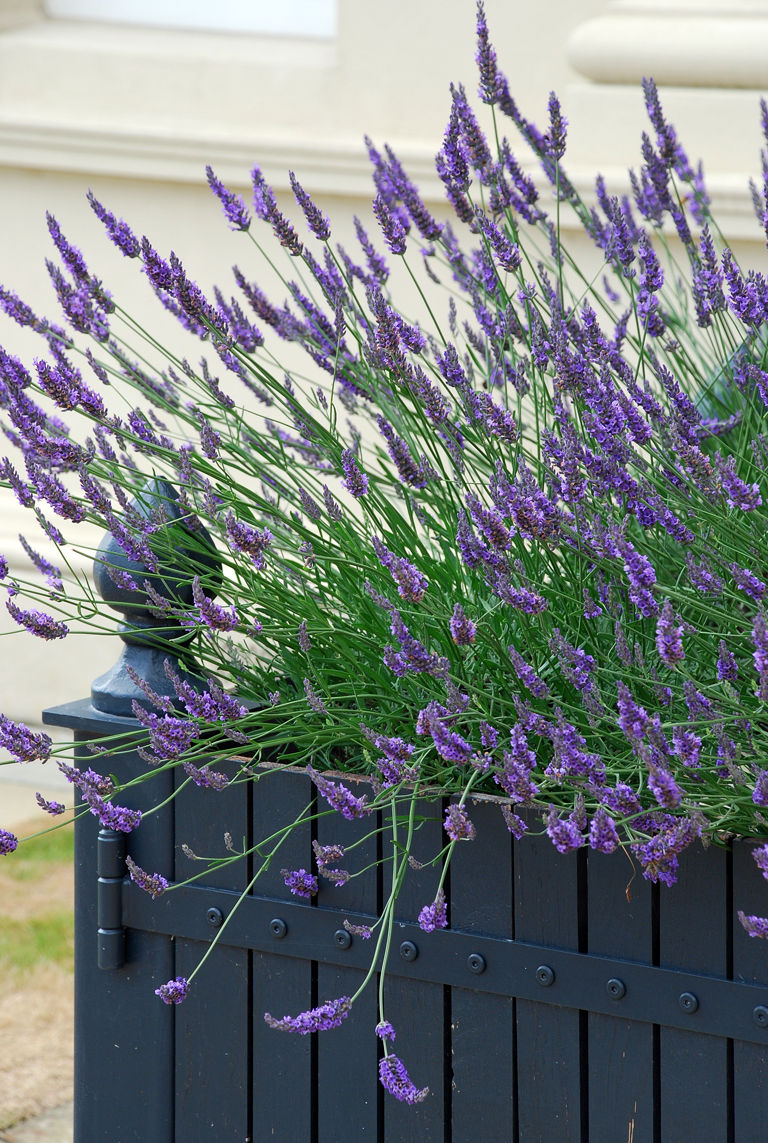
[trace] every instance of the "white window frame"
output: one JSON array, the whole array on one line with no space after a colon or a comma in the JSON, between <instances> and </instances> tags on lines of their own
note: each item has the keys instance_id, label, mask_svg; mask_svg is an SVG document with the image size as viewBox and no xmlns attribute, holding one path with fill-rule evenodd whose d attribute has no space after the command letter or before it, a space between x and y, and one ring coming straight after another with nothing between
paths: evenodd
<instances>
[{"instance_id":1,"label":"white window frame","mask_svg":"<svg viewBox=\"0 0 768 1143\"><path fill-rule=\"evenodd\" d=\"M333 39L336 35L336 14L337 0L44 0L45 15L54 20L83 20L182 29Z\"/></svg>"}]
</instances>

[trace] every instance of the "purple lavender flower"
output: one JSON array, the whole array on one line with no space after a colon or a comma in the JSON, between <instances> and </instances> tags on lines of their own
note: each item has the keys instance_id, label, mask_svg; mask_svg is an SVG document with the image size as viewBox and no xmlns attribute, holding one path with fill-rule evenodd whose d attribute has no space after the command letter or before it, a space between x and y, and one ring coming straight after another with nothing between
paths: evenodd
<instances>
[{"instance_id":1,"label":"purple lavender flower","mask_svg":"<svg viewBox=\"0 0 768 1143\"><path fill-rule=\"evenodd\" d=\"M508 650L516 675L535 697L542 698L547 697L550 693L549 687L534 671L517 651L514 646L510 645Z\"/></svg>"},{"instance_id":2,"label":"purple lavender flower","mask_svg":"<svg viewBox=\"0 0 768 1143\"><path fill-rule=\"evenodd\" d=\"M737 587L753 598L760 600L766 591L766 585L753 574L750 569L741 568L735 564L728 565Z\"/></svg>"},{"instance_id":3,"label":"purple lavender flower","mask_svg":"<svg viewBox=\"0 0 768 1143\"><path fill-rule=\"evenodd\" d=\"M768 700L768 626L765 613L761 605L756 615L752 631L752 637L755 648L753 655L754 665L759 677L758 697L763 700Z\"/></svg>"},{"instance_id":4,"label":"purple lavender flower","mask_svg":"<svg viewBox=\"0 0 768 1143\"><path fill-rule=\"evenodd\" d=\"M656 581L655 571L647 558L636 550L632 544L622 538L617 544L624 559L624 569L628 577L630 586L629 595L630 599L641 615L647 617L658 615L658 606L651 593Z\"/></svg>"},{"instance_id":5,"label":"purple lavender flower","mask_svg":"<svg viewBox=\"0 0 768 1143\"><path fill-rule=\"evenodd\" d=\"M306 700L310 706L316 713L323 714L327 713L325 705L321 697L316 692L311 681L306 677L303 683Z\"/></svg>"},{"instance_id":6,"label":"purple lavender flower","mask_svg":"<svg viewBox=\"0 0 768 1143\"><path fill-rule=\"evenodd\" d=\"M424 1101L429 1092L429 1088L417 1089L415 1085L410 1078L402 1061L396 1055L390 1054L380 1060L379 1067L380 1081L385 1089L397 1099L410 1105Z\"/></svg>"},{"instance_id":7,"label":"purple lavender flower","mask_svg":"<svg viewBox=\"0 0 768 1143\"><path fill-rule=\"evenodd\" d=\"M182 762L182 766L187 775L198 787L211 788L219 792L225 788L229 783L229 778L223 773L214 771L207 767L199 768L189 761Z\"/></svg>"},{"instance_id":8,"label":"purple lavender flower","mask_svg":"<svg viewBox=\"0 0 768 1143\"><path fill-rule=\"evenodd\" d=\"M378 537L374 535L370 540L381 565L389 570L398 587L398 594L409 602L418 603L423 599L429 584L425 576L413 565L404 558L396 556L387 549Z\"/></svg>"},{"instance_id":9,"label":"purple lavender flower","mask_svg":"<svg viewBox=\"0 0 768 1143\"><path fill-rule=\"evenodd\" d=\"M603 804L615 813L627 816L635 814L641 810L640 803L635 793L630 786L617 780L615 788L606 788L600 791L600 798Z\"/></svg>"},{"instance_id":10,"label":"purple lavender flower","mask_svg":"<svg viewBox=\"0 0 768 1143\"><path fill-rule=\"evenodd\" d=\"M752 795L752 800L755 805L762 806L768 805L768 770L761 770L758 775L756 781L755 788Z\"/></svg>"},{"instance_id":11,"label":"purple lavender flower","mask_svg":"<svg viewBox=\"0 0 768 1143\"><path fill-rule=\"evenodd\" d=\"M437 892L436 897L432 904L424 906L419 913L418 917L419 927L426 932L432 932L437 928L447 928L447 907L444 890L440 888Z\"/></svg>"},{"instance_id":12,"label":"purple lavender flower","mask_svg":"<svg viewBox=\"0 0 768 1143\"><path fill-rule=\"evenodd\" d=\"M594 658L582 650L573 646L561 635L559 628L555 628L552 637L549 641L550 650L557 654L563 674L579 691L589 690L591 686L591 676L594 669Z\"/></svg>"},{"instance_id":13,"label":"purple lavender flower","mask_svg":"<svg viewBox=\"0 0 768 1143\"><path fill-rule=\"evenodd\" d=\"M305 1035L338 1027L349 1014L351 1007L351 999L345 996L334 1000L328 1001L317 1007L301 1013L297 1017L284 1016L280 1021L266 1012L264 1016L266 1023L273 1029Z\"/></svg>"},{"instance_id":14,"label":"purple lavender flower","mask_svg":"<svg viewBox=\"0 0 768 1143\"><path fill-rule=\"evenodd\" d=\"M183 1002L187 995L189 986L189 982L186 978L179 976L160 986L155 992L166 1004L179 1004Z\"/></svg>"},{"instance_id":15,"label":"purple lavender flower","mask_svg":"<svg viewBox=\"0 0 768 1143\"><path fill-rule=\"evenodd\" d=\"M649 772L648 785L650 790L661 807L667 809L676 808L681 802L683 793L671 774L663 767L652 765Z\"/></svg>"},{"instance_id":16,"label":"purple lavender flower","mask_svg":"<svg viewBox=\"0 0 768 1143\"><path fill-rule=\"evenodd\" d=\"M732 683L736 683L738 672L738 666L734 655L728 648L724 640L720 640L717 664L717 676L720 681L724 680Z\"/></svg>"},{"instance_id":17,"label":"purple lavender flower","mask_svg":"<svg viewBox=\"0 0 768 1143\"><path fill-rule=\"evenodd\" d=\"M193 599L199 613L199 620L208 628L213 631L220 631L225 632L234 630L238 623L236 611L233 604L229 609L217 604L204 593L199 576L195 576L193 580Z\"/></svg>"},{"instance_id":18,"label":"purple lavender flower","mask_svg":"<svg viewBox=\"0 0 768 1143\"><path fill-rule=\"evenodd\" d=\"M350 933L350 934L360 936L362 940L370 939L372 932L371 927L364 925L354 925L345 919L342 924L344 929Z\"/></svg>"},{"instance_id":19,"label":"purple lavender flower","mask_svg":"<svg viewBox=\"0 0 768 1143\"><path fill-rule=\"evenodd\" d=\"M52 745L52 740L46 733L36 734L29 730L25 725L13 722L4 715L0 715L0 748L7 750L18 762L27 762L37 760L44 762L49 758Z\"/></svg>"},{"instance_id":20,"label":"purple lavender flower","mask_svg":"<svg viewBox=\"0 0 768 1143\"><path fill-rule=\"evenodd\" d=\"M726 462L718 452L715 457L727 506L731 508L735 508L745 512L752 511L761 506L763 502L760 493L759 485L755 483L748 485L738 477L735 471L736 458L732 454Z\"/></svg>"},{"instance_id":21,"label":"purple lavender flower","mask_svg":"<svg viewBox=\"0 0 768 1143\"><path fill-rule=\"evenodd\" d=\"M669 667L674 667L685 658L682 642L683 624L676 625L674 613L671 601L667 597L656 625L656 645L659 656L664 664Z\"/></svg>"},{"instance_id":22,"label":"purple lavender flower","mask_svg":"<svg viewBox=\"0 0 768 1143\"><path fill-rule=\"evenodd\" d=\"M754 915L747 915L740 909L737 914L739 920L743 927L750 937L759 937L768 938L768 918L764 918Z\"/></svg>"},{"instance_id":23,"label":"purple lavender flower","mask_svg":"<svg viewBox=\"0 0 768 1143\"><path fill-rule=\"evenodd\" d=\"M330 223L300 184L292 171L289 171L290 183L297 201L303 212L310 230L320 241L327 241L331 232Z\"/></svg>"},{"instance_id":24,"label":"purple lavender flower","mask_svg":"<svg viewBox=\"0 0 768 1143\"><path fill-rule=\"evenodd\" d=\"M715 596L721 594L724 586L722 579L715 573L706 557L702 556L699 564L697 566L692 552L688 551L686 555L686 563L689 580L694 588L702 594L709 594Z\"/></svg>"},{"instance_id":25,"label":"purple lavender flower","mask_svg":"<svg viewBox=\"0 0 768 1143\"><path fill-rule=\"evenodd\" d=\"M307 653L311 650L311 642L307 630L306 620L303 619L299 627L298 636L299 645L302 652Z\"/></svg>"},{"instance_id":26,"label":"purple lavender flower","mask_svg":"<svg viewBox=\"0 0 768 1143\"><path fill-rule=\"evenodd\" d=\"M379 1038L394 1042L396 1038L396 1032L393 1026L390 1022L382 1020L376 1025L375 1032Z\"/></svg>"},{"instance_id":27,"label":"purple lavender flower","mask_svg":"<svg viewBox=\"0 0 768 1143\"><path fill-rule=\"evenodd\" d=\"M139 867L130 856L126 856L126 861L130 874L131 880L151 895L153 899L159 897L168 889L169 883L167 879L158 873L149 874Z\"/></svg>"},{"instance_id":28,"label":"purple lavender flower","mask_svg":"<svg viewBox=\"0 0 768 1143\"><path fill-rule=\"evenodd\" d=\"M48 801L37 791L35 798L38 805L43 811L53 816L58 816L66 812L66 806L54 800Z\"/></svg>"},{"instance_id":29,"label":"purple lavender flower","mask_svg":"<svg viewBox=\"0 0 768 1143\"><path fill-rule=\"evenodd\" d=\"M88 200L96 215L106 228L109 238L125 257L137 258L141 251L140 243L127 224L121 219L119 220L98 201L89 189L87 195Z\"/></svg>"},{"instance_id":30,"label":"purple lavender flower","mask_svg":"<svg viewBox=\"0 0 768 1143\"><path fill-rule=\"evenodd\" d=\"M341 458L344 474L344 478L341 483L350 495L358 499L367 494L369 487L369 478L359 468L354 454L349 448L342 451Z\"/></svg>"},{"instance_id":31,"label":"purple lavender flower","mask_svg":"<svg viewBox=\"0 0 768 1143\"><path fill-rule=\"evenodd\" d=\"M265 556L273 538L272 533L266 528L260 530L236 519L231 511L226 519L225 524L228 539L233 548L250 556L257 570L262 570L265 565Z\"/></svg>"},{"instance_id":32,"label":"purple lavender flower","mask_svg":"<svg viewBox=\"0 0 768 1143\"><path fill-rule=\"evenodd\" d=\"M650 721L646 710L635 702L628 687L620 680L617 685L618 689L618 700L617 707L619 714L618 723L623 732L630 742L635 743L644 737Z\"/></svg>"},{"instance_id":33,"label":"purple lavender flower","mask_svg":"<svg viewBox=\"0 0 768 1143\"><path fill-rule=\"evenodd\" d=\"M311 766L307 766L306 771L321 795L326 799L333 809L339 811L346 820L354 820L368 815L373 812L374 807L367 804L367 795L357 799L343 784L336 784L319 773Z\"/></svg>"},{"instance_id":34,"label":"purple lavender flower","mask_svg":"<svg viewBox=\"0 0 768 1143\"><path fill-rule=\"evenodd\" d=\"M81 783L81 790L83 799L88 805L91 813L97 817L103 827L121 832L130 832L140 825L142 815L141 811L119 806L106 802L93 786Z\"/></svg>"},{"instance_id":35,"label":"purple lavender flower","mask_svg":"<svg viewBox=\"0 0 768 1143\"><path fill-rule=\"evenodd\" d=\"M26 611L18 607L10 598L6 603L6 607L9 613L18 625L23 627L34 635L45 640L64 639L70 630L65 623L57 621L49 615L34 609Z\"/></svg>"},{"instance_id":36,"label":"purple lavender flower","mask_svg":"<svg viewBox=\"0 0 768 1143\"><path fill-rule=\"evenodd\" d=\"M406 248L406 233L399 218L391 212L381 195L377 195L373 202L373 211L381 229L385 244L394 255L403 255Z\"/></svg>"},{"instance_id":37,"label":"purple lavender flower","mask_svg":"<svg viewBox=\"0 0 768 1143\"><path fill-rule=\"evenodd\" d=\"M345 846L338 844L334 844L322 847L315 839L312 844L316 859L319 868L337 862L343 858L345 854Z\"/></svg>"},{"instance_id":38,"label":"purple lavender flower","mask_svg":"<svg viewBox=\"0 0 768 1143\"><path fill-rule=\"evenodd\" d=\"M12 833L8 831L0 829L0 856L8 854L16 850L18 843L17 837Z\"/></svg>"},{"instance_id":39,"label":"purple lavender flower","mask_svg":"<svg viewBox=\"0 0 768 1143\"><path fill-rule=\"evenodd\" d=\"M323 497L326 510L330 519L335 522L341 522L343 519L343 513L341 507L336 501L327 485L323 484Z\"/></svg>"},{"instance_id":40,"label":"purple lavender flower","mask_svg":"<svg viewBox=\"0 0 768 1143\"><path fill-rule=\"evenodd\" d=\"M317 894L318 890L318 884L317 877L307 872L304 868L296 870L281 869L281 876L283 876L286 886L291 889L291 894L308 899L312 896Z\"/></svg>"},{"instance_id":41,"label":"purple lavender flower","mask_svg":"<svg viewBox=\"0 0 768 1143\"><path fill-rule=\"evenodd\" d=\"M453 642L458 645L470 645L475 642L477 627L475 623L467 617L461 605L456 604L451 618L449 622L449 626Z\"/></svg>"},{"instance_id":42,"label":"purple lavender flower","mask_svg":"<svg viewBox=\"0 0 768 1143\"><path fill-rule=\"evenodd\" d=\"M634 843L631 848L644 867L643 877L655 883L661 881L670 886L677 882L678 854L700 835L702 827L687 818L677 819L666 814L667 824L662 829L652 818L638 819L634 823L637 828L660 830L647 843Z\"/></svg>"},{"instance_id":43,"label":"purple lavender flower","mask_svg":"<svg viewBox=\"0 0 768 1143\"><path fill-rule=\"evenodd\" d=\"M755 862L765 878L768 879L768 845L764 845L753 849L752 855Z\"/></svg>"},{"instance_id":44,"label":"purple lavender flower","mask_svg":"<svg viewBox=\"0 0 768 1143\"><path fill-rule=\"evenodd\" d=\"M502 813L509 832L518 840L520 840L528 828L524 820L511 810L509 806L501 805Z\"/></svg>"},{"instance_id":45,"label":"purple lavender flower","mask_svg":"<svg viewBox=\"0 0 768 1143\"><path fill-rule=\"evenodd\" d=\"M444 827L452 842L464 840L472 841L476 836L476 830L473 823L469 819L465 810L456 804L451 804L446 811Z\"/></svg>"},{"instance_id":46,"label":"purple lavender flower","mask_svg":"<svg viewBox=\"0 0 768 1143\"><path fill-rule=\"evenodd\" d=\"M199 735L199 729L194 722L167 715L161 718L154 713L146 711L140 703L134 700L132 706L134 716L150 733L150 743L158 759L168 759L177 758L185 752Z\"/></svg>"},{"instance_id":47,"label":"purple lavender flower","mask_svg":"<svg viewBox=\"0 0 768 1143\"><path fill-rule=\"evenodd\" d=\"M596 618L604 612L599 603L592 598L587 588L583 588L583 598L584 602L583 613L584 617L588 619Z\"/></svg>"},{"instance_id":48,"label":"purple lavender flower","mask_svg":"<svg viewBox=\"0 0 768 1143\"><path fill-rule=\"evenodd\" d=\"M619 846L620 840L613 820L606 812L605 808L601 805L596 810L591 821L589 835L589 843L592 848L603 853L610 854Z\"/></svg>"},{"instance_id":49,"label":"purple lavender flower","mask_svg":"<svg viewBox=\"0 0 768 1143\"><path fill-rule=\"evenodd\" d=\"M547 817L546 832L559 852L563 854L580 847L584 844L584 837L576 824L568 819L561 819L555 807L550 805Z\"/></svg>"},{"instance_id":50,"label":"purple lavender flower","mask_svg":"<svg viewBox=\"0 0 768 1143\"><path fill-rule=\"evenodd\" d=\"M690 768L698 768L700 764L700 754L702 739L692 731L687 730L683 727L678 726L673 729L673 751L683 764Z\"/></svg>"},{"instance_id":51,"label":"purple lavender flower","mask_svg":"<svg viewBox=\"0 0 768 1143\"><path fill-rule=\"evenodd\" d=\"M481 743L484 748L492 750L496 748L498 744L499 734L498 730L493 726L485 721L480 724L481 738Z\"/></svg>"}]
</instances>

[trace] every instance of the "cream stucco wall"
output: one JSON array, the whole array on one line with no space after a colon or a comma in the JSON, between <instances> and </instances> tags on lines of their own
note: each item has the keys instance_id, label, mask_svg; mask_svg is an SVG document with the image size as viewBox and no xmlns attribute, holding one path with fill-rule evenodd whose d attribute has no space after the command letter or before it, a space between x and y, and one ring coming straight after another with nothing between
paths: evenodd
<instances>
[{"instance_id":1,"label":"cream stucco wall","mask_svg":"<svg viewBox=\"0 0 768 1143\"><path fill-rule=\"evenodd\" d=\"M232 186L246 187L250 165L257 160L276 189L285 190L291 167L334 220L334 237L352 248L352 212L370 217L370 181L362 134L392 143L431 202L440 195L432 164L448 114L450 80L475 88L474 0L339 0L337 37L318 39L183 31L45 19L32 0L0 0L0 279L39 309L55 315L43 262L50 251L43 211L52 209L123 304L174 339L179 333L157 306L140 274L107 244L84 198L87 187L162 249L174 248L202 286L228 282L233 261L248 261L245 238L229 232L203 181L206 161ZM485 0L500 63L525 114L541 121L550 88L559 90L572 124L568 166L579 187L588 188L599 168L614 190L627 190L626 166L637 163L644 116L637 78L656 69L666 85L661 91L692 157L704 156L725 232L748 262L764 261L765 251L746 191L746 178L759 173L758 97L768 80L768 5L764 0L620 0L612 5L603 0ZM25 634L0 639L0 711L34 722L42 705L78 697L118 653L113 640L71 636L60 644L41 644ZM24 562L16 537L25 516L0 492L0 548L19 566ZM0 343L32 359L36 339L1 319Z\"/></svg>"}]
</instances>

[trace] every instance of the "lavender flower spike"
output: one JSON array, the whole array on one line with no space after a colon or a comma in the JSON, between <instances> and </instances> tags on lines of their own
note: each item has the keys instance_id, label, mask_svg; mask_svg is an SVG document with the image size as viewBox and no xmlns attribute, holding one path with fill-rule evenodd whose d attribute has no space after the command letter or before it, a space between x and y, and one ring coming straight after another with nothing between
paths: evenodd
<instances>
[{"instance_id":1,"label":"lavender flower spike","mask_svg":"<svg viewBox=\"0 0 768 1143\"><path fill-rule=\"evenodd\" d=\"M461 605L456 604L451 618L449 622L449 626L453 642L458 645L470 645L475 642L477 627L475 623L467 617Z\"/></svg>"},{"instance_id":2,"label":"lavender flower spike","mask_svg":"<svg viewBox=\"0 0 768 1143\"><path fill-rule=\"evenodd\" d=\"M52 745L52 741L47 734L35 734L22 724L16 723L0 714L0 748L5 749L19 762L26 762L37 760L44 762L49 758Z\"/></svg>"},{"instance_id":3,"label":"lavender flower spike","mask_svg":"<svg viewBox=\"0 0 768 1143\"><path fill-rule=\"evenodd\" d=\"M53 816L58 816L66 812L66 806L62 803L55 801L48 801L37 791L35 797L37 803L40 808Z\"/></svg>"},{"instance_id":4,"label":"lavender flower spike","mask_svg":"<svg viewBox=\"0 0 768 1143\"><path fill-rule=\"evenodd\" d=\"M375 1031L377 1036L382 1039L386 1039L393 1042L396 1038L396 1032L393 1026L390 1022L382 1020L376 1026Z\"/></svg>"},{"instance_id":5,"label":"lavender flower spike","mask_svg":"<svg viewBox=\"0 0 768 1143\"><path fill-rule=\"evenodd\" d=\"M444 890L440 888L433 903L422 908L418 916L419 927L426 932L431 932L438 928L447 928L447 908Z\"/></svg>"},{"instance_id":6,"label":"lavender flower spike","mask_svg":"<svg viewBox=\"0 0 768 1143\"><path fill-rule=\"evenodd\" d=\"M18 844L18 840L15 835L8 831L0 829L0 855L6 855L16 850Z\"/></svg>"},{"instance_id":7,"label":"lavender flower spike","mask_svg":"<svg viewBox=\"0 0 768 1143\"><path fill-rule=\"evenodd\" d=\"M300 184L293 172L289 171L290 183L297 201L303 212L310 231L321 241L326 241L330 237L331 231L329 219L323 214Z\"/></svg>"},{"instance_id":8,"label":"lavender flower spike","mask_svg":"<svg viewBox=\"0 0 768 1143\"><path fill-rule=\"evenodd\" d=\"M374 807L367 804L367 797L357 798L342 784L336 784L323 776L312 767L307 765L306 770L319 792L335 810L339 811L347 820L353 820L367 815L373 812Z\"/></svg>"},{"instance_id":9,"label":"lavender flower spike","mask_svg":"<svg viewBox=\"0 0 768 1143\"><path fill-rule=\"evenodd\" d=\"M470 821L465 810L457 805L453 804L448 807L445 816L444 827L452 842L464 840L470 841L476 838L476 830L474 824Z\"/></svg>"},{"instance_id":10,"label":"lavender flower spike","mask_svg":"<svg viewBox=\"0 0 768 1143\"><path fill-rule=\"evenodd\" d=\"M675 618L671 602L667 597L656 625L656 645L659 656L664 664L669 667L674 667L685 658L682 642L683 626L675 624Z\"/></svg>"},{"instance_id":11,"label":"lavender flower spike","mask_svg":"<svg viewBox=\"0 0 768 1143\"><path fill-rule=\"evenodd\" d=\"M206 173L209 185L212 191L221 203L224 213L230 224L230 228L234 230L247 231L250 226L250 215L241 196L229 190L224 185L215 175L211 167L206 165Z\"/></svg>"},{"instance_id":12,"label":"lavender flower spike","mask_svg":"<svg viewBox=\"0 0 768 1143\"><path fill-rule=\"evenodd\" d=\"M291 889L292 894L307 899L318 893L318 884L317 877L307 872L304 868L296 870L281 869L280 872L284 879L286 886Z\"/></svg>"},{"instance_id":13,"label":"lavender flower spike","mask_svg":"<svg viewBox=\"0 0 768 1143\"><path fill-rule=\"evenodd\" d=\"M305 1035L338 1027L349 1014L351 1003L351 998L345 996L334 1000L328 1001L317 1007L301 1013L297 1017L285 1016L280 1021L268 1013L265 1013L264 1018L267 1024L273 1029Z\"/></svg>"},{"instance_id":14,"label":"lavender flower spike","mask_svg":"<svg viewBox=\"0 0 768 1143\"><path fill-rule=\"evenodd\" d=\"M757 937L768 938L768 919L753 915L747 915L740 909L737 914L740 922L750 937Z\"/></svg>"},{"instance_id":15,"label":"lavender flower spike","mask_svg":"<svg viewBox=\"0 0 768 1143\"><path fill-rule=\"evenodd\" d=\"M354 453L348 449L344 449L341 455L344 477L342 484L349 494L358 499L367 494L369 487L369 477L360 471Z\"/></svg>"},{"instance_id":16,"label":"lavender flower spike","mask_svg":"<svg viewBox=\"0 0 768 1143\"><path fill-rule=\"evenodd\" d=\"M27 611L21 609L11 600L6 600L6 607L9 613L19 626L23 626L34 635L47 641L65 638L70 630L65 623L57 621L49 615L34 609Z\"/></svg>"},{"instance_id":17,"label":"lavender flower spike","mask_svg":"<svg viewBox=\"0 0 768 1143\"><path fill-rule=\"evenodd\" d=\"M189 984L187 979L181 976L174 979L170 980L155 991L155 994L159 996L166 1004L181 1004L187 995Z\"/></svg>"},{"instance_id":18,"label":"lavender flower spike","mask_svg":"<svg viewBox=\"0 0 768 1143\"><path fill-rule=\"evenodd\" d=\"M380 1080L384 1088L398 1100L410 1104L423 1102L429 1092L429 1088L417 1089L411 1080L403 1063L397 1056L391 1054L384 1057L379 1064L379 1072Z\"/></svg>"},{"instance_id":19,"label":"lavender flower spike","mask_svg":"<svg viewBox=\"0 0 768 1143\"><path fill-rule=\"evenodd\" d=\"M381 228L385 243L393 254L400 255L404 253L406 248L406 232L400 220L391 212L381 196L377 195L372 204L374 214Z\"/></svg>"},{"instance_id":20,"label":"lavender flower spike","mask_svg":"<svg viewBox=\"0 0 768 1143\"><path fill-rule=\"evenodd\" d=\"M126 861L130 874L131 880L141 888L150 893L153 899L158 897L164 893L167 889L169 884L166 878L157 873L150 874L146 872L137 865L130 856L126 856Z\"/></svg>"}]
</instances>

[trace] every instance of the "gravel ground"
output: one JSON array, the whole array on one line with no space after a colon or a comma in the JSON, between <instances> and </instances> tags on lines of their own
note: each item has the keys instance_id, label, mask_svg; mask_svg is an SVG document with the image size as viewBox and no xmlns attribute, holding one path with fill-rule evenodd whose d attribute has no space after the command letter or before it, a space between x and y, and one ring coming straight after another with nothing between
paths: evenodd
<instances>
[{"instance_id":1,"label":"gravel ground","mask_svg":"<svg viewBox=\"0 0 768 1143\"><path fill-rule=\"evenodd\" d=\"M0 1132L0 1143L73 1143L73 1103L67 1103L59 1108L23 1122L5 1132Z\"/></svg>"}]
</instances>

